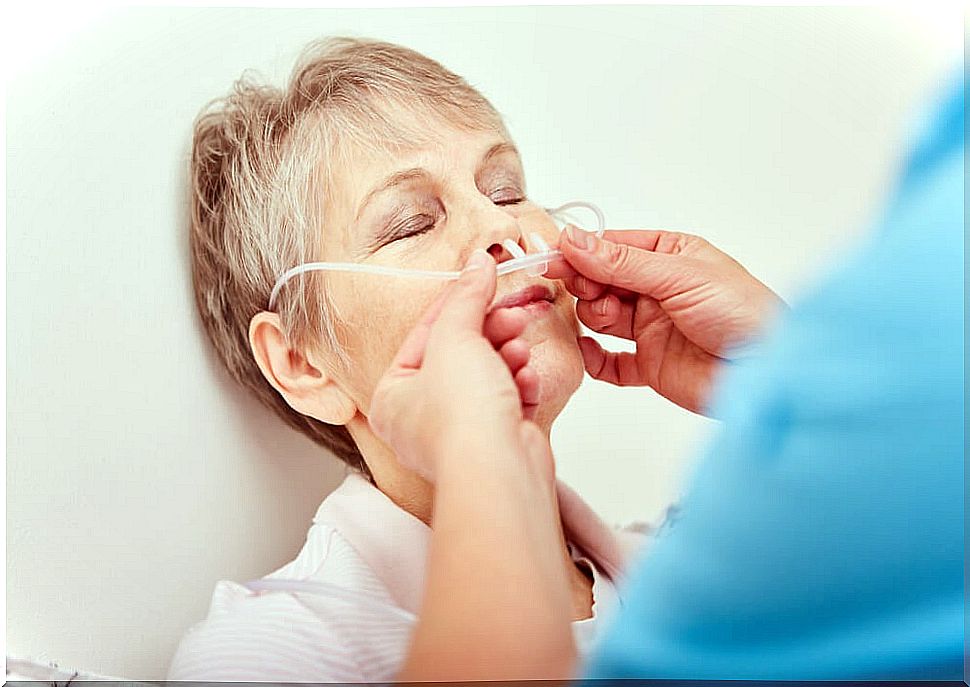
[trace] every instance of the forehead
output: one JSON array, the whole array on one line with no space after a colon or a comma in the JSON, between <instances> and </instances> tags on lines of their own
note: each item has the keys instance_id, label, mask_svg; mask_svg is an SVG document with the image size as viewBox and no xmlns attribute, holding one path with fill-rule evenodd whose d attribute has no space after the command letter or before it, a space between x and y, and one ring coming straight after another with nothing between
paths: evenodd
<instances>
[{"instance_id":1,"label":"forehead","mask_svg":"<svg viewBox=\"0 0 970 687\"><path fill-rule=\"evenodd\" d=\"M468 130L443 122L427 122L411 139L380 147L345 145L331 167L328 201L330 212L351 218L366 196L392 175L406 170L421 169L440 181L472 175L476 172L487 154L498 146L504 144L509 145L488 158L519 167L518 156L504 132L496 130Z\"/></svg>"}]
</instances>

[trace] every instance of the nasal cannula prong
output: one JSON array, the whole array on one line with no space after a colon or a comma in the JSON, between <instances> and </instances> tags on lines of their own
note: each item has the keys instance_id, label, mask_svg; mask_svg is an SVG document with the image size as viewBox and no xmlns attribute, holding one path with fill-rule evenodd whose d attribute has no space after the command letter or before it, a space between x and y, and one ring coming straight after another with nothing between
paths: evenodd
<instances>
[{"instance_id":1,"label":"nasal cannula prong","mask_svg":"<svg viewBox=\"0 0 970 687\"><path fill-rule=\"evenodd\" d=\"M523 258L526 254L526 253L517 242L512 239L508 238L502 241L502 244L511 255L513 259Z\"/></svg>"},{"instance_id":2,"label":"nasal cannula prong","mask_svg":"<svg viewBox=\"0 0 970 687\"><path fill-rule=\"evenodd\" d=\"M549 252L549 247L539 234L535 232L532 232L529 237L531 243L539 254ZM530 276L542 276L548 270L548 262L544 262L540 264L528 269L527 272Z\"/></svg>"}]
</instances>

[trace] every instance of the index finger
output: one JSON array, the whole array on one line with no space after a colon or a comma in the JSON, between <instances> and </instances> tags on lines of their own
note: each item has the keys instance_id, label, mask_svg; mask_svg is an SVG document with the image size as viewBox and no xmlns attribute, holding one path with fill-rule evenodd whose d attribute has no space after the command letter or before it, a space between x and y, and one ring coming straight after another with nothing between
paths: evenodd
<instances>
[{"instance_id":1,"label":"index finger","mask_svg":"<svg viewBox=\"0 0 970 687\"><path fill-rule=\"evenodd\" d=\"M567 232L561 239L559 249L572 269L593 281L663 300L681 287L685 271L691 266L692 260L676 253L656 252L650 247L656 248L667 237L675 238L674 244L679 243L679 236L668 232L639 230L609 232L602 237L584 233L568 226L566 232L574 231L573 239Z\"/></svg>"},{"instance_id":2,"label":"index finger","mask_svg":"<svg viewBox=\"0 0 970 687\"><path fill-rule=\"evenodd\" d=\"M604 231L602 238L615 243L620 243L650 251L656 251L661 241L664 236L675 238L681 236L676 232L648 229L618 229ZM579 274L564 257L560 256L547 264L547 270L544 276L553 279L568 279ZM559 242L553 248L561 249L562 243L569 241L565 227L560 234Z\"/></svg>"},{"instance_id":3,"label":"index finger","mask_svg":"<svg viewBox=\"0 0 970 687\"><path fill-rule=\"evenodd\" d=\"M646 229L619 229L615 230L606 230L603 234L602 238L615 243L621 243L645 250L656 251L659 249L661 241L664 237L680 237L679 233L662 230Z\"/></svg>"}]
</instances>

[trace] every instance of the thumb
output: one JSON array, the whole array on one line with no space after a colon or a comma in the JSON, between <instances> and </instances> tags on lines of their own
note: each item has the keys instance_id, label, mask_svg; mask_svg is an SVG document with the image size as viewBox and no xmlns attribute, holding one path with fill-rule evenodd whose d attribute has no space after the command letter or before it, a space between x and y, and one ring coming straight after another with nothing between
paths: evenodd
<instances>
[{"instance_id":1,"label":"thumb","mask_svg":"<svg viewBox=\"0 0 970 687\"><path fill-rule=\"evenodd\" d=\"M574 270L585 277L599 283L621 288L659 300L663 300L683 290L696 266L695 260L682 256L656 252L625 243L621 240L613 241L600 237L570 225L565 231L559 247L564 257Z\"/></svg>"},{"instance_id":2,"label":"thumb","mask_svg":"<svg viewBox=\"0 0 970 687\"><path fill-rule=\"evenodd\" d=\"M459 279L448 292L434 326L435 332L447 332L451 334L461 331L473 331L478 334L482 334L486 309L493 299L496 288L496 264L490 255L483 249L476 249L470 257Z\"/></svg>"}]
</instances>

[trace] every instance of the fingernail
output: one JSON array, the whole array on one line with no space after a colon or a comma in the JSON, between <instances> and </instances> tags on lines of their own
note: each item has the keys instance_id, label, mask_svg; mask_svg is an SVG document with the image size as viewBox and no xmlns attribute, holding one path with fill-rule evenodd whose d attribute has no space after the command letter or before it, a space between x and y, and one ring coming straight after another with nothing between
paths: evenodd
<instances>
[{"instance_id":1,"label":"fingernail","mask_svg":"<svg viewBox=\"0 0 970 687\"><path fill-rule=\"evenodd\" d=\"M581 250L586 250L591 247L589 240L591 237L587 232L571 224L566 227L567 235L571 243L577 248Z\"/></svg>"},{"instance_id":2,"label":"fingernail","mask_svg":"<svg viewBox=\"0 0 970 687\"><path fill-rule=\"evenodd\" d=\"M464 268L463 267L461 278L464 279L466 275L473 274L484 267L491 258L487 251L481 248L477 248L471 254Z\"/></svg>"},{"instance_id":3,"label":"fingernail","mask_svg":"<svg viewBox=\"0 0 970 687\"><path fill-rule=\"evenodd\" d=\"M597 314L604 316L607 314L608 306L608 298L602 298L597 303L595 307Z\"/></svg>"}]
</instances>

